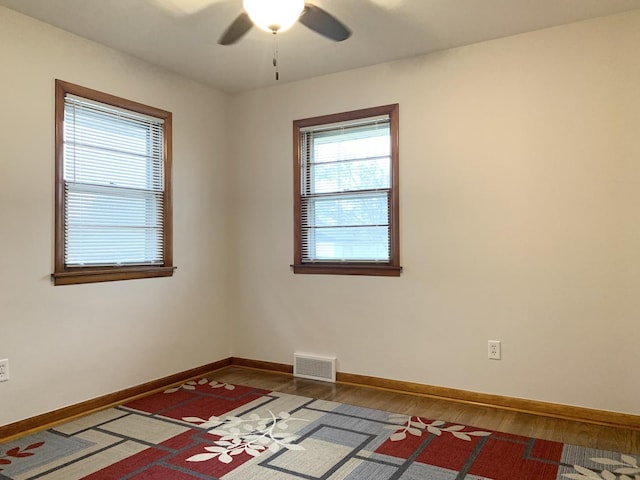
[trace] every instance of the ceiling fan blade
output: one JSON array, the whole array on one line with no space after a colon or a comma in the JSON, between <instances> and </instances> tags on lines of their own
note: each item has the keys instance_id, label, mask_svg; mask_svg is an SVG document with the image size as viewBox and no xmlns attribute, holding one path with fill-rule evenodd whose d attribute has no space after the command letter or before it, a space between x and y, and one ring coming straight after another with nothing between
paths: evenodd
<instances>
[{"instance_id":1,"label":"ceiling fan blade","mask_svg":"<svg viewBox=\"0 0 640 480\"><path fill-rule=\"evenodd\" d=\"M223 34L218 41L219 44L224 45L230 45L235 43L247 33L251 28L254 25L245 11L236 18Z\"/></svg>"},{"instance_id":2,"label":"ceiling fan blade","mask_svg":"<svg viewBox=\"0 0 640 480\"><path fill-rule=\"evenodd\" d=\"M337 19L321 8L306 2L305 7L303 12L300 17L299 21L308 28L334 41L343 41L350 37L351 31Z\"/></svg>"}]
</instances>

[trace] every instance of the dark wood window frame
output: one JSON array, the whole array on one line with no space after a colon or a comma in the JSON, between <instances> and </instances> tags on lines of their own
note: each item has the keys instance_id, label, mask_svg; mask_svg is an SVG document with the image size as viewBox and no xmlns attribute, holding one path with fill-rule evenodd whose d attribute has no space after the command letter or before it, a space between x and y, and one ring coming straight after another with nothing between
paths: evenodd
<instances>
[{"instance_id":1,"label":"dark wood window frame","mask_svg":"<svg viewBox=\"0 0 640 480\"><path fill-rule=\"evenodd\" d=\"M381 276L400 276L402 269L400 262L399 206L399 104L387 105L298 120L293 121L293 155L294 165L293 172L294 194L294 262L291 266L295 274L327 274ZM391 171L389 217L389 248L390 258L388 262L331 261L311 262L303 261L303 251L301 185L301 176L302 172L301 161L301 130L305 128L359 120L388 114L389 119L391 142Z\"/></svg>"},{"instance_id":2,"label":"dark wood window frame","mask_svg":"<svg viewBox=\"0 0 640 480\"><path fill-rule=\"evenodd\" d=\"M54 272L52 276L54 285L65 285L145 278L172 276L175 269L173 265L172 231L172 196L171 192L172 164L172 113L166 111L91 89L60 80L56 80L55 85L55 223ZM64 178L64 120L65 96L68 94L161 119L164 121L163 132L164 175L163 214L163 255L162 264L125 266L65 266L65 226L64 219L65 211Z\"/></svg>"}]
</instances>

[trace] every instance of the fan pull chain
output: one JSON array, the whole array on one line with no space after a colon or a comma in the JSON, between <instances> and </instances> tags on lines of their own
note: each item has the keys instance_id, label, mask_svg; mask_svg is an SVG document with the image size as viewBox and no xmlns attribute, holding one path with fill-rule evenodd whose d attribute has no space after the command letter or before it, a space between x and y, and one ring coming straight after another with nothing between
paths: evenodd
<instances>
[{"instance_id":1,"label":"fan pull chain","mask_svg":"<svg viewBox=\"0 0 640 480\"><path fill-rule=\"evenodd\" d=\"M279 79L278 56L278 44L277 31L273 31L274 41L274 50L273 65L275 69L275 76L277 82Z\"/></svg>"}]
</instances>

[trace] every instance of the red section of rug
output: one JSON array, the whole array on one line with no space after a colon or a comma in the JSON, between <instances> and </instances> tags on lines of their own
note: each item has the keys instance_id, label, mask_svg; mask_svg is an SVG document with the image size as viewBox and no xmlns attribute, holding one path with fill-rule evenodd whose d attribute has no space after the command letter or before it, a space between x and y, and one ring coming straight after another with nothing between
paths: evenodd
<instances>
[{"instance_id":1,"label":"red section of rug","mask_svg":"<svg viewBox=\"0 0 640 480\"><path fill-rule=\"evenodd\" d=\"M126 476L128 473L143 469L147 465L152 464L166 456L166 452L155 448L148 448L148 449L134 455L101 470L93 474L83 477L86 480L119 480Z\"/></svg>"},{"instance_id":2,"label":"red section of rug","mask_svg":"<svg viewBox=\"0 0 640 480\"><path fill-rule=\"evenodd\" d=\"M497 438L488 438L486 443L476 458L470 471L471 474L490 478L494 480L510 480L514 478L528 478L542 480L556 480L558 472L558 464L561 458L563 445L559 443L536 440L534 450L541 456L537 456L532 452L527 454L527 444L515 443ZM545 460L551 460L546 464Z\"/></svg>"},{"instance_id":3,"label":"red section of rug","mask_svg":"<svg viewBox=\"0 0 640 480\"><path fill-rule=\"evenodd\" d=\"M161 466L153 466L151 468L132 477L131 476L131 480L194 480L194 477L188 474L180 472Z\"/></svg>"}]
</instances>

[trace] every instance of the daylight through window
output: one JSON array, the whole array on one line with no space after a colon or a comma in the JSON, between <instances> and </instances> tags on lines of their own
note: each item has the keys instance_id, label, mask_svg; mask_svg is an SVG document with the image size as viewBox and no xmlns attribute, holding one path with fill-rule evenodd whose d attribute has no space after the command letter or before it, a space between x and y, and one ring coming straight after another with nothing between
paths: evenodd
<instances>
[{"instance_id":1,"label":"daylight through window","mask_svg":"<svg viewBox=\"0 0 640 480\"><path fill-rule=\"evenodd\" d=\"M167 139L171 121L171 113L148 107L62 82L58 82L57 141L57 234L55 283L77 283L170 275L173 271L171 260L169 174L170 158Z\"/></svg>"},{"instance_id":2,"label":"daylight through window","mask_svg":"<svg viewBox=\"0 0 640 480\"><path fill-rule=\"evenodd\" d=\"M382 107L293 122L296 145L296 246L294 269L296 273L337 273L383 275L399 275L397 160L397 105Z\"/></svg>"}]
</instances>

